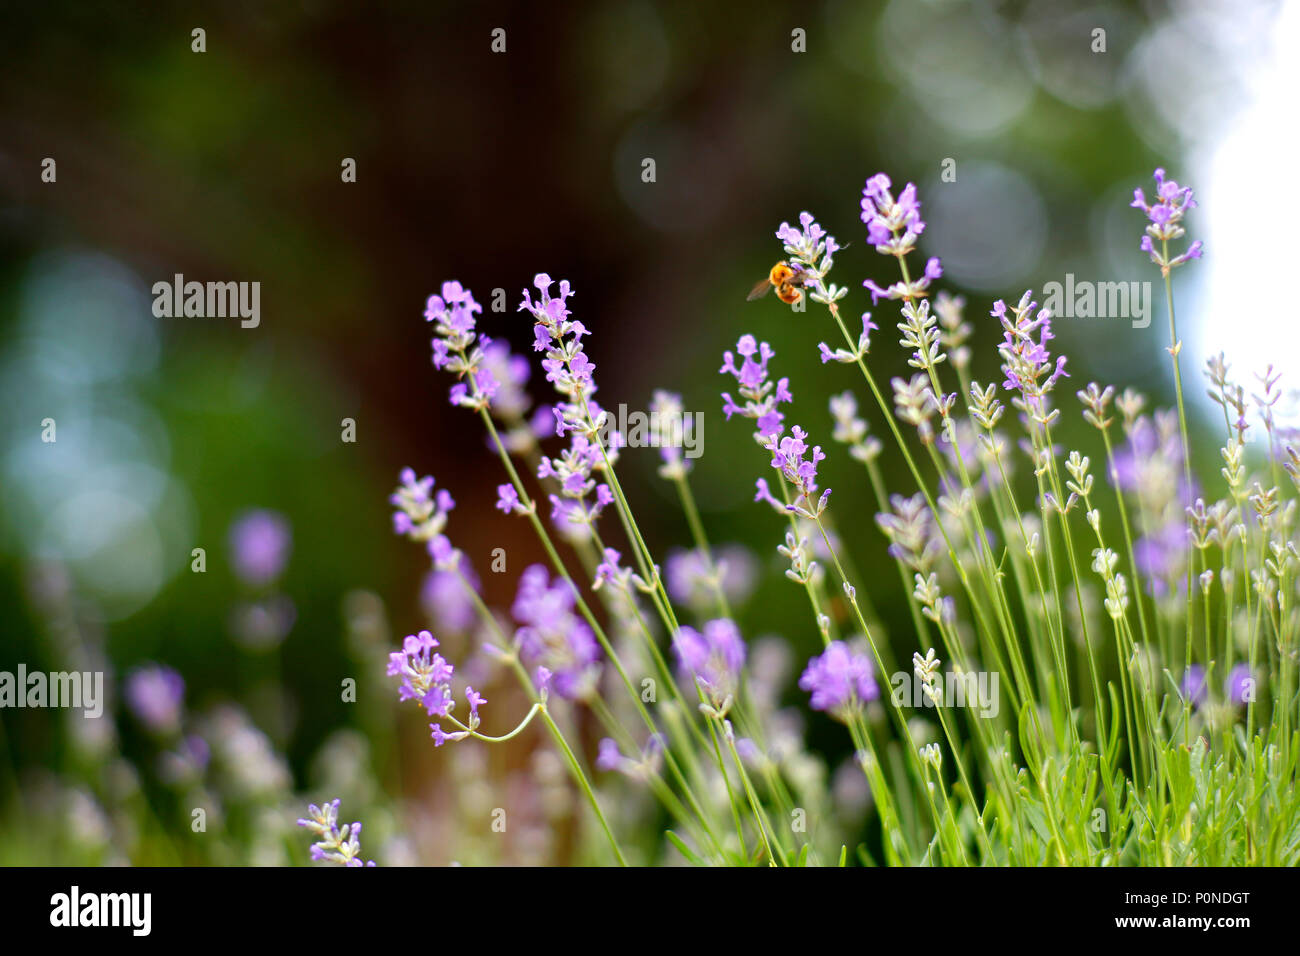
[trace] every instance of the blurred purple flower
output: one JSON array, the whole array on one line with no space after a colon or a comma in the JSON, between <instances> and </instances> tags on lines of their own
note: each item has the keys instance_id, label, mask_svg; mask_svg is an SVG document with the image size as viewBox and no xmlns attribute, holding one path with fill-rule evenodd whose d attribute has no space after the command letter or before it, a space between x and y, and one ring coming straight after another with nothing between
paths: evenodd
<instances>
[{"instance_id":1,"label":"blurred purple flower","mask_svg":"<svg viewBox=\"0 0 1300 956\"><path fill-rule=\"evenodd\" d=\"M675 602L698 609L710 607L716 602L716 592L709 578L709 564L699 550L676 549L668 554L665 564L665 579L670 596ZM753 555L743 546L732 544L719 546L713 550L714 567L721 580L721 588L728 601L734 604L745 602L753 592L757 576L757 566Z\"/></svg>"},{"instance_id":2,"label":"blurred purple flower","mask_svg":"<svg viewBox=\"0 0 1300 956\"><path fill-rule=\"evenodd\" d=\"M836 641L829 644L820 656L812 658L799 681L799 687L811 694L810 707L842 717L860 703L877 699L879 692L873 676L873 665L866 655L853 651L847 643Z\"/></svg>"},{"instance_id":3,"label":"blurred purple flower","mask_svg":"<svg viewBox=\"0 0 1300 956\"><path fill-rule=\"evenodd\" d=\"M126 678L125 693L127 705L139 721L150 731L161 734L171 733L179 729L182 715L185 682L178 672L163 665L151 664L133 670Z\"/></svg>"},{"instance_id":4,"label":"blurred purple flower","mask_svg":"<svg viewBox=\"0 0 1300 956\"><path fill-rule=\"evenodd\" d=\"M1240 663L1232 668L1225 681L1225 696L1232 702L1238 704L1245 704L1255 700L1255 681L1248 663Z\"/></svg>"},{"instance_id":5,"label":"blurred purple flower","mask_svg":"<svg viewBox=\"0 0 1300 956\"><path fill-rule=\"evenodd\" d=\"M459 572L435 569L425 577L420 596L422 607L430 619L434 630L446 634L464 634L470 631L476 620L477 610L461 579L462 573L473 588L478 591L479 583L477 576L465 560L459 564Z\"/></svg>"},{"instance_id":6,"label":"blurred purple flower","mask_svg":"<svg viewBox=\"0 0 1300 956\"><path fill-rule=\"evenodd\" d=\"M1182 695L1194 706L1199 706L1204 703L1207 695L1206 670L1200 665L1194 664L1187 668L1182 681L1181 688Z\"/></svg>"},{"instance_id":7,"label":"blurred purple flower","mask_svg":"<svg viewBox=\"0 0 1300 956\"><path fill-rule=\"evenodd\" d=\"M706 622L701 632L689 626L680 627L673 641L673 648L683 673L694 678L716 708L722 708L736 689L746 656L746 648L737 625L727 617Z\"/></svg>"},{"instance_id":8,"label":"blurred purple flower","mask_svg":"<svg viewBox=\"0 0 1300 956\"><path fill-rule=\"evenodd\" d=\"M258 509L245 512L232 523L229 532L229 545L234 573L246 584L252 587L263 587L273 582L283 571L293 545L289 521L282 515L271 510Z\"/></svg>"},{"instance_id":9,"label":"blurred purple flower","mask_svg":"<svg viewBox=\"0 0 1300 956\"><path fill-rule=\"evenodd\" d=\"M539 687L546 687L565 699L581 699L594 689L600 655L599 647L591 630L574 612L575 594L566 580L556 579L553 584L544 565L536 564L527 568L521 575L512 613L521 626L515 632L522 662L535 673Z\"/></svg>"}]
</instances>

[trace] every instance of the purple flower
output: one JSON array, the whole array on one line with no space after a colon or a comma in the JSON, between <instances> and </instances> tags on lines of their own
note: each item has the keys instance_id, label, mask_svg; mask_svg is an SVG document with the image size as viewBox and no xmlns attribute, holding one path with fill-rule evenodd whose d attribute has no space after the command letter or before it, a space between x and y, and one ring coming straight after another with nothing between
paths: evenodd
<instances>
[{"instance_id":1,"label":"purple flower","mask_svg":"<svg viewBox=\"0 0 1300 956\"><path fill-rule=\"evenodd\" d=\"M409 468L404 468L400 475L401 484L390 497L390 503L397 509L393 515L393 525L396 533L418 541L430 541L440 535L446 524L448 512L455 507L455 502L445 489L433 492L435 481L432 475L417 479L415 472Z\"/></svg>"},{"instance_id":2,"label":"purple flower","mask_svg":"<svg viewBox=\"0 0 1300 956\"><path fill-rule=\"evenodd\" d=\"M1019 391L1027 408L1034 414L1044 416L1048 415L1046 397L1061 376L1069 377L1065 370L1066 356L1053 359L1047 348L1047 342L1054 338L1051 330L1049 310L1044 309L1035 313L1036 303L1031 300L1032 291L1026 291L1017 305L1009 311L1003 300L996 301L990 314L1001 322L1004 330L1004 341L997 347L1003 361L1004 388L1009 391Z\"/></svg>"},{"instance_id":3,"label":"purple flower","mask_svg":"<svg viewBox=\"0 0 1300 956\"><path fill-rule=\"evenodd\" d=\"M812 658L799 681L799 687L811 694L811 707L844 718L861 703L877 699L879 694L873 675L873 667L869 658L850 649L849 645L840 640L830 644L820 656Z\"/></svg>"},{"instance_id":4,"label":"purple flower","mask_svg":"<svg viewBox=\"0 0 1300 956\"><path fill-rule=\"evenodd\" d=\"M788 254L804 263L815 265L818 260L827 255L832 255L841 248L834 238L816 223L812 214L806 211L801 213L799 218L800 228L796 229L787 222L783 222L776 233L776 237L782 241Z\"/></svg>"},{"instance_id":5,"label":"purple flower","mask_svg":"<svg viewBox=\"0 0 1300 956\"><path fill-rule=\"evenodd\" d=\"M633 571L620 565L621 553L612 548L605 548L603 554L604 560L597 565L592 586L594 591L608 582L619 590L627 591L631 583Z\"/></svg>"},{"instance_id":6,"label":"purple flower","mask_svg":"<svg viewBox=\"0 0 1300 956\"><path fill-rule=\"evenodd\" d=\"M873 306L881 299L912 301L926 294L932 282L942 276L942 262L936 257L931 257L927 262L922 275L910 281L901 280L883 288L869 278L862 283L872 296Z\"/></svg>"},{"instance_id":7,"label":"purple flower","mask_svg":"<svg viewBox=\"0 0 1300 956\"><path fill-rule=\"evenodd\" d=\"M292 543L290 527L284 516L274 511L259 509L245 512L232 523L228 535L234 573L249 587L264 587L280 576L287 562Z\"/></svg>"},{"instance_id":8,"label":"purple flower","mask_svg":"<svg viewBox=\"0 0 1300 956\"><path fill-rule=\"evenodd\" d=\"M597 482L592 474L598 469L603 469L607 450L603 451L601 445L575 430L571 433L569 447L556 457L543 457L538 468L538 479L551 479L559 484L559 494L549 494L552 505L552 520L560 529L574 539L589 537L594 529L594 524L604 509L614 501L613 493L607 484ZM594 491L594 501L587 500Z\"/></svg>"},{"instance_id":9,"label":"purple flower","mask_svg":"<svg viewBox=\"0 0 1300 956\"><path fill-rule=\"evenodd\" d=\"M727 391L720 394L724 401L723 410L728 420L734 412L755 420L758 434L764 438L780 435L783 430L784 415L779 410L779 404L793 401L786 377L772 383L768 378L767 364L775 353L766 342L759 344L752 335L746 334L738 340L736 352L743 358L741 364L737 366L732 351L726 351L720 373L733 375L737 381L740 397L745 400L744 406L738 405Z\"/></svg>"},{"instance_id":10,"label":"purple flower","mask_svg":"<svg viewBox=\"0 0 1300 956\"><path fill-rule=\"evenodd\" d=\"M525 289L518 310L530 312L534 319L534 350L547 352L541 364L548 379L569 401L558 406L560 415L571 427L585 427L583 404L595 391L593 376L595 367L584 353L581 338L590 333L581 322L569 318L571 313L566 306L567 298L573 293L568 280L560 280L557 297L549 295L553 281L545 272L535 276L534 285L540 294L537 302L532 299L529 290Z\"/></svg>"},{"instance_id":11,"label":"purple flower","mask_svg":"<svg viewBox=\"0 0 1300 956\"><path fill-rule=\"evenodd\" d=\"M1225 681L1225 695L1229 701L1238 704L1246 704L1255 700L1256 682L1248 663L1240 663L1232 668Z\"/></svg>"},{"instance_id":12,"label":"purple flower","mask_svg":"<svg viewBox=\"0 0 1300 956\"><path fill-rule=\"evenodd\" d=\"M487 699L483 697L471 687L467 686L466 691L466 701L469 705L472 716L478 716L478 709L480 705L488 703Z\"/></svg>"},{"instance_id":13,"label":"purple flower","mask_svg":"<svg viewBox=\"0 0 1300 956\"><path fill-rule=\"evenodd\" d=\"M598 769L604 771L613 771L619 769L624 758L621 753L616 742L611 738L606 737L599 742L595 764Z\"/></svg>"},{"instance_id":14,"label":"purple flower","mask_svg":"<svg viewBox=\"0 0 1300 956\"><path fill-rule=\"evenodd\" d=\"M683 673L694 678L716 709L725 710L738 684L740 672L745 662L746 648L736 624L728 618L719 618L706 623L700 632L689 626L680 627L673 640L673 648Z\"/></svg>"},{"instance_id":15,"label":"purple flower","mask_svg":"<svg viewBox=\"0 0 1300 956\"><path fill-rule=\"evenodd\" d=\"M298 819L297 824L308 829L320 838L311 848L311 860L319 862L329 862L350 867L375 866L373 861L363 862L360 856L361 850L360 842L361 824L357 822L338 827L339 798L319 807L312 803L308 808L308 817Z\"/></svg>"},{"instance_id":16,"label":"purple flower","mask_svg":"<svg viewBox=\"0 0 1300 956\"><path fill-rule=\"evenodd\" d=\"M532 402L525 389L531 373L529 362L524 356L512 353L505 341L495 340L483 347L482 373L491 376L494 390L491 401L491 409L494 415L508 421L520 419L527 415Z\"/></svg>"},{"instance_id":17,"label":"purple flower","mask_svg":"<svg viewBox=\"0 0 1300 956\"><path fill-rule=\"evenodd\" d=\"M565 699L582 699L594 689L600 655L599 646L590 628L574 611L575 593L564 579L557 579L552 583L545 567L538 564L528 567L521 575L512 613L521 626L516 631L515 638L523 665L537 672L545 671L545 676L537 681Z\"/></svg>"},{"instance_id":18,"label":"purple flower","mask_svg":"<svg viewBox=\"0 0 1300 956\"><path fill-rule=\"evenodd\" d=\"M423 630L417 634L406 636L401 650L390 653L387 675L401 677L399 700L415 700L422 705L430 716L447 717L454 705L450 685L455 669L441 655L432 650L440 645L429 631Z\"/></svg>"},{"instance_id":19,"label":"purple flower","mask_svg":"<svg viewBox=\"0 0 1300 956\"><path fill-rule=\"evenodd\" d=\"M700 551L678 549L669 553L665 565L665 581L670 595L675 602L699 610L716 606L717 585L711 576L710 563ZM719 577L722 592L732 604L745 602L752 593L757 575L756 560L747 549L739 545L723 545L713 551L712 573Z\"/></svg>"},{"instance_id":20,"label":"purple flower","mask_svg":"<svg viewBox=\"0 0 1300 956\"><path fill-rule=\"evenodd\" d=\"M765 448L772 454L772 464L797 491L804 504L795 503L789 509L807 517L816 517L824 510L831 490L826 488L819 501L814 505L811 498L817 491L817 465L826 458L819 445L810 448L805 441L807 434L800 426L794 426L790 436L780 438L772 436Z\"/></svg>"},{"instance_id":21,"label":"purple flower","mask_svg":"<svg viewBox=\"0 0 1300 956\"><path fill-rule=\"evenodd\" d=\"M1134 542L1134 558L1138 572L1148 580L1151 593L1156 597L1163 597L1170 593L1170 582L1182 579L1185 563L1188 531L1184 521L1176 519L1160 525L1147 534L1141 536ZM1180 587L1186 587L1183 580Z\"/></svg>"},{"instance_id":22,"label":"purple flower","mask_svg":"<svg viewBox=\"0 0 1300 956\"><path fill-rule=\"evenodd\" d=\"M824 281L833 264L833 256L842 247L814 219L812 214L805 211L799 217L800 227L796 229L786 222L782 223L775 236L783 243L784 250L803 285L811 291L814 301L828 302L839 298L838 293L834 297Z\"/></svg>"},{"instance_id":23,"label":"purple flower","mask_svg":"<svg viewBox=\"0 0 1300 956\"><path fill-rule=\"evenodd\" d=\"M498 486L498 500L495 507L505 513L527 514L526 510L520 501L517 491L512 484L506 483Z\"/></svg>"},{"instance_id":24,"label":"purple flower","mask_svg":"<svg viewBox=\"0 0 1300 956\"><path fill-rule=\"evenodd\" d=\"M436 630L445 634L466 634L473 628L477 615L475 604L466 589L466 580L476 591L480 588L477 576L467 563L458 572L435 569L426 574L420 595L421 605Z\"/></svg>"},{"instance_id":25,"label":"purple flower","mask_svg":"<svg viewBox=\"0 0 1300 956\"><path fill-rule=\"evenodd\" d=\"M1197 206L1191 188L1180 186L1177 182L1167 179L1163 168L1157 168L1153 173L1156 184L1156 197L1154 203L1148 203L1142 189L1136 188L1131 206L1143 210L1149 221L1139 247L1166 272L1191 260L1200 258L1203 252L1203 243L1199 240L1193 241L1182 254L1167 259L1164 249L1166 242L1184 237L1183 218L1186 213Z\"/></svg>"},{"instance_id":26,"label":"purple flower","mask_svg":"<svg viewBox=\"0 0 1300 956\"><path fill-rule=\"evenodd\" d=\"M128 707L146 728L155 733L168 734L177 731L180 726L185 686L183 678L174 670L165 666L153 664L134 669L127 677L125 684L125 696Z\"/></svg>"},{"instance_id":27,"label":"purple flower","mask_svg":"<svg viewBox=\"0 0 1300 956\"><path fill-rule=\"evenodd\" d=\"M867 180L863 191L861 219L867 226L868 241L882 254L900 257L906 255L915 248L916 240L926 227L920 215L920 206L914 184L908 183L896 200L890 191L891 181L885 173L878 173Z\"/></svg>"},{"instance_id":28,"label":"purple flower","mask_svg":"<svg viewBox=\"0 0 1300 956\"><path fill-rule=\"evenodd\" d=\"M461 381L451 389L451 404L472 408L487 408L499 390L500 382L492 366L488 364L484 349L491 344L486 336L480 337L475 330L475 316L483 310L469 291L453 280L443 283L441 294L428 297L425 313L426 320L435 323L435 337L432 341L433 363L437 368L454 373Z\"/></svg>"},{"instance_id":29,"label":"purple flower","mask_svg":"<svg viewBox=\"0 0 1300 956\"><path fill-rule=\"evenodd\" d=\"M1204 703L1207 694L1206 671L1201 665L1192 664L1185 672L1181 686L1181 691L1184 698L1194 706L1199 706Z\"/></svg>"}]
</instances>

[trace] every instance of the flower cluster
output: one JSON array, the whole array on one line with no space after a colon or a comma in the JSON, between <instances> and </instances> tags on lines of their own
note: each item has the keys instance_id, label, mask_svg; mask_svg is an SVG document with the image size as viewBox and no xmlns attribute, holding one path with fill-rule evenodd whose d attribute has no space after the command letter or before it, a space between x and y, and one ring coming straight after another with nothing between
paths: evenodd
<instances>
[{"instance_id":1,"label":"flower cluster","mask_svg":"<svg viewBox=\"0 0 1300 956\"><path fill-rule=\"evenodd\" d=\"M808 289L814 301L828 303L836 301L847 294L847 289L841 289L826 283L826 277L833 265L833 255L842 248L832 236L815 221L812 214L805 211L799 217L800 227L796 229L787 222L783 222L776 233L802 285Z\"/></svg>"},{"instance_id":2,"label":"flower cluster","mask_svg":"<svg viewBox=\"0 0 1300 956\"><path fill-rule=\"evenodd\" d=\"M484 350L491 340L476 333L476 315L483 310L468 290L455 280L442 283L441 294L431 295L426 302L425 319L434 324L435 337L432 341L432 357L435 368L450 371L460 379L449 391L452 404L474 409L488 408L499 390L499 383L490 366L486 364Z\"/></svg>"},{"instance_id":3,"label":"flower cluster","mask_svg":"<svg viewBox=\"0 0 1300 956\"><path fill-rule=\"evenodd\" d=\"M598 673L600 649L591 629L574 611L575 595L570 585L560 578L552 582L544 565L537 564L529 567L522 573L512 611L520 626L516 631L515 640L522 662L533 671L535 684L541 689L550 690L564 699L583 699L593 691Z\"/></svg>"},{"instance_id":4,"label":"flower cluster","mask_svg":"<svg viewBox=\"0 0 1300 956\"><path fill-rule=\"evenodd\" d=\"M1058 413L1047 413L1046 398L1060 378L1069 374L1065 372L1066 357L1062 355L1053 360L1046 343L1055 337L1051 332L1050 313L1046 308L1035 313L1036 304L1032 299L1032 291L1027 290L1018 303L1009 310L1005 302L998 299L990 314L999 320L1004 329L1004 340L998 346L1006 390L1018 392L1024 410L1043 423L1050 423Z\"/></svg>"},{"instance_id":5,"label":"flower cluster","mask_svg":"<svg viewBox=\"0 0 1300 956\"><path fill-rule=\"evenodd\" d=\"M918 238L925 229L925 224L920 215L920 206L914 183L908 183L896 200L890 191L891 181L885 173L879 173L866 180L861 203L861 219L867 226L868 241L880 253L901 259L914 250ZM873 304L881 299L912 299L925 295L931 282L942 275L940 259L932 258L927 261L922 276L908 282L901 281L883 289L870 279L863 283L873 297Z\"/></svg>"},{"instance_id":6,"label":"flower cluster","mask_svg":"<svg viewBox=\"0 0 1300 956\"><path fill-rule=\"evenodd\" d=\"M724 401L723 410L728 420L734 412L756 421L756 437L764 445L770 437L780 435L784 429L784 415L779 409L780 404L793 401L788 378L782 378L774 382L769 379L767 365L776 354L766 342L759 344L752 335L745 334L738 340L736 351L743 361L737 368L735 356L730 350L724 352L724 362L719 373L732 375L737 381L739 395L746 403L742 406L737 404L728 391L720 394Z\"/></svg>"},{"instance_id":7,"label":"flower cluster","mask_svg":"<svg viewBox=\"0 0 1300 956\"><path fill-rule=\"evenodd\" d=\"M810 705L813 709L827 712L844 720L863 703L878 699L879 691L873 675L874 667L866 655L854 651L843 640L830 643L822 654L811 659L799 681L799 688L811 694Z\"/></svg>"},{"instance_id":8,"label":"flower cluster","mask_svg":"<svg viewBox=\"0 0 1300 956\"><path fill-rule=\"evenodd\" d=\"M361 824L356 822L338 827L339 798L320 807L312 803L308 807L308 817L298 819L297 824L308 829L321 838L311 846L311 858L315 861L323 861L351 867L375 866L374 860L362 862L360 840Z\"/></svg>"},{"instance_id":9,"label":"flower cluster","mask_svg":"<svg viewBox=\"0 0 1300 956\"><path fill-rule=\"evenodd\" d=\"M414 700L424 707L429 716L448 718L455 704L451 687L455 667L433 650L440 644L428 630L422 630L418 634L405 637L401 651L390 652L387 674L401 678L399 700ZM463 739L467 733L444 734L438 724L430 724L432 736L438 746L447 740ZM469 688L467 693L472 715L470 730L477 724L477 704L484 702Z\"/></svg>"},{"instance_id":10,"label":"flower cluster","mask_svg":"<svg viewBox=\"0 0 1300 956\"><path fill-rule=\"evenodd\" d=\"M1199 259L1204 251L1201 240L1194 240L1184 253L1167 259L1166 245L1169 240L1181 238L1186 234L1182 224L1185 213L1196 207L1192 189L1167 178L1163 168L1157 168L1154 172L1156 195L1154 203L1148 203L1142 189L1135 188L1131 207L1143 210L1149 221L1140 244L1141 249L1166 272L1193 259ZM1161 247L1157 249L1154 241L1160 241Z\"/></svg>"},{"instance_id":11,"label":"flower cluster","mask_svg":"<svg viewBox=\"0 0 1300 956\"><path fill-rule=\"evenodd\" d=\"M518 311L528 311L534 318L534 350L547 353L541 364L547 378L560 394L569 398L569 403L554 409L557 436L571 429L584 430L590 426L580 404L594 392L593 374L596 367L585 354L581 339L590 333L580 321L568 318L572 314L565 303L573 291L568 280L559 281L558 296L551 297L550 288L555 282L546 273L539 273L533 280L539 295L535 302L526 288Z\"/></svg>"},{"instance_id":12,"label":"flower cluster","mask_svg":"<svg viewBox=\"0 0 1300 956\"><path fill-rule=\"evenodd\" d=\"M447 489L440 489L434 494L435 479L431 476L417 478L413 469L405 468L400 474L400 485L389 498L395 509L392 518L395 533L416 541L431 542L440 536L446 525L448 514L456 505Z\"/></svg>"},{"instance_id":13,"label":"flower cluster","mask_svg":"<svg viewBox=\"0 0 1300 956\"><path fill-rule=\"evenodd\" d=\"M683 673L694 678L713 710L714 715L723 716L729 709L746 657L746 648L736 623L726 617L708 621L700 632L689 626L680 627L673 640L673 648Z\"/></svg>"},{"instance_id":14,"label":"flower cluster","mask_svg":"<svg viewBox=\"0 0 1300 956\"><path fill-rule=\"evenodd\" d=\"M556 297L549 294L554 281L542 272L533 280L539 296L535 301L526 288L518 310L530 312L534 320L534 350L547 353L541 363L547 378L563 398L552 407L556 436L570 435L570 446L557 457L544 457L538 468L538 478L556 480L560 493L550 495L553 522L575 539L588 536L599 513L615 500L611 489L591 476L615 461L622 437L606 428L607 416L593 399L596 388L593 379L594 367L583 349L582 338L590 333L581 322L572 318L566 302L573 291L568 280L560 280ZM502 510L517 510L509 496L498 503ZM594 491L596 500L590 503L586 499ZM607 433L602 445L602 432Z\"/></svg>"},{"instance_id":15,"label":"flower cluster","mask_svg":"<svg viewBox=\"0 0 1300 956\"><path fill-rule=\"evenodd\" d=\"M559 484L559 493L548 495L552 505L552 520L559 526L578 535L589 534L596 520L605 507L614 502L614 496L608 485L593 478L593 473L604 466L601 445L575 430L571 437L569 446L556 457L543 456L538 467L538 478L553 479ZM498 507L506 511L506 501L498 501ZM588 496L594 492L594 501L588 502ZM514 508L515 500L511 497L509 504Z\"/></svg>"},{"instance_id":16,"label":"flower cluster","mask_svg":"<svg viewBox=\"0 0 1300 956\"><path fill-rule=\"evenodd\" d=\"M814 506L812 500L818 489L816 480L818 464L826 458L819 445L810 448L806 442L807 434L802 428L796 425L789 436L782 437L772 436L765 447L772 455L771 465L798 491L799 499L788 509L808 518L818 517L824 511L831 492L830 487L824 490Z\"/></svg>"}]
</instances>

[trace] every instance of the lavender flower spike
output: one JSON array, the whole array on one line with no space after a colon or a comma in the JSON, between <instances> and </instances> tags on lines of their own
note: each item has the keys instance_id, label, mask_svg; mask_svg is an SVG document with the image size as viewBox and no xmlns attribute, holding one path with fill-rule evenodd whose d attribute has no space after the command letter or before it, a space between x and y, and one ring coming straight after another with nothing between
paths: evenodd
<instances>
[{"instance_id":1,"label":"lavender flower spike","mask_svg":"<svg viewBox=\"0 0 1300 956\"><path fill-rule=\"evenodd\" d=\"M783 243L783 248L804 287L808 289L813 302L832 303L844 297L849 290L826 284L826 278L833 265L833 255L842 248L833 237L815 221L812 213L802 212L799 218L801 228L797 229L786 222L782 223L775 236Z\"/></svg>"},{"instance_id":2,"label":"lavender flower spike","mask_svg":"<svg viewBox=\"0 0 1300 956\"><path fill-rule=\"evenodd\" d=\"M818 488L816 481L818 464L826 457L819 446L809 447L805 441L807 434L800 426L794 426L790 436L782 437L772 436L765 448L772 454L772 466L798 491L798 500L787 509L805 517L815 520L825 510L831 489L825 489L815 504L813 498Z\"/></svg>"},{"instance_id":3,"label":"lavender flower spike","mask_svg":"<svg viewBox=\"0 0 1300 956\"><path fill-rule=\"evenodd\" d=\"M399 700L415 700L422 705L430 716L447 716L454 705L450 685L455 668L433 649L440 645L429 631L423 630L404 639L402 650L390 652L387 675L401 677Z\"/></svg>"},{"instance_id":4,"label":"lavender flower spike","mask_svg":"<svg viewBox=\"0 0 1300 956\"><path fill-rule=\"evenodd\" d=\"M914 183L908 183L896 200L890 190L891 183L887 174L879 173L868 179L863 191L861 220L867 225L868 240L880 254L893 256L901 260L915 249L918 237L926 227L920 215L920 206ZM863 283L876 303L882 298L911 300L925 296L930 283L943 275L940 259L933 257L927 261L922 275L908 282L899 281L884 289L869 279Z\"/></svg>"},{"instance_id":5,"label":"lavender flower spike","mask_svg":"<svg viewBox=\"0 0 1300 956\"><path fill-rule=\"evenodd\" d=\"M440 535L446 524L448 514L456 505L450 494L444 488L434 493L435 480L431 475L419 479L412 468L404 468L400 475L401 484L390 497L390 502L396 510L393 515L393 525L396 533L417 541L428 542Z\"/></svg>"},{"instance_id":6,"label":"lavender flower spike","mask_svg":"<svg viewBox=\"0 0 1300 956\"><path fill-rule=\"evenodd\" d=\"M315 861L322 861L350 867L375 866L374 860L362 862L360 840L361 824L356 822L338 827L339 798L320 807L311 803L308 808L308 817L298 819L297 824L308 829L321 838L311 846L311 858Z\"/></svg>"},{"instance_id":7,"label":"lavender flower spike","mask_svg":"<svg viewBox=\"0 0 1300 956\"><path fill-rule=\"evenodd\" d=\"M455 373L460 380L450 391L450 403L477 410L489 407L501 386L487 360L483 349L491 344L490 339L477 333L475 315L483 310L469 291L454 280L442 283L440 295L432 295L427 299L425 314L426 320L434 323L436 336L432 342L434 367Z\"/></svg>"},{"instance_id":8,"label":"lavender flower spike","mask_svg":"<svg viewBox=\"0 0 1300 956\"><path fill-rule=\"evenodd\" d=\"M727 391L720 394L724 401L723 410L728 420L734 412L756 421L756 439L763 445L771 437L780 435L784 429L784 414L779 411L780 404L793 401L786 377L775 382L769 381L767 365L775 353L766 342L759 344L752 335L745 334L739 338L736 351L743 360L738 368L732 351L726 351L720 373L734 375L739 387L739 393L745 404L740 406Z\"/></svg>"},{"instance_id":9,"label":"lavender flower spike","mask_svg":"<svg viewBox=\"0 0 1300 956\"><path fill-rule=\"evenodd\" d=\"M1166 273L1170 270L1202 255L1203 243L1199 240L1193 241L1184 253L1168 259L1164 248L1168 241L1182 238L1185 234L1182 222L1184 214L1197 206L1191 188L1181 186L1175 181L1167 179L1163 168L1157 168L1153 173L1156 184L1156 200L1148 204L1142 188L1136 188L1131 206L1143 210L1149 221L1139 247ZM1158 240L1160 247L1155 247Z\"/></svg>"}]
</instances>

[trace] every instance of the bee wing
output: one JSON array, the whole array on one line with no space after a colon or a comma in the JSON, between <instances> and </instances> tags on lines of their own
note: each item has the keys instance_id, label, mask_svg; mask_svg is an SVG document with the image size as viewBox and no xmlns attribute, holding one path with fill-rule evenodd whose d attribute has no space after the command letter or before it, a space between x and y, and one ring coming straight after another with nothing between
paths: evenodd
<instances>
[{"instance_id":1,"label":"bee wing","mask_svg":"<svg viewBox=\"0 0 1300 956\"><path fill-rule=\"evenodd\" d=\"M767 278L765 278L757 283L749 293L746 298L747 301L752 301L760 298L767 294L773 287L771 281Z\"/></svg>"}]
</instances>

